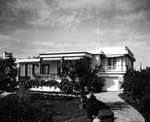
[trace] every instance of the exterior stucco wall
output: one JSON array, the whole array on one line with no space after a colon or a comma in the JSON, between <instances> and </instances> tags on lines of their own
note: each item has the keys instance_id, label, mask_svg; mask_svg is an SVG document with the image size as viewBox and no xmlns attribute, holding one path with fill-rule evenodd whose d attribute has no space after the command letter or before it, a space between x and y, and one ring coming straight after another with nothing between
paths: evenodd
<instances>
[{"instance_id":1,"label":"exterior stucco wall","mask_svg":"<svg viewBox=\"0 0 150 122\"><path fill-rule=\"evenodd\" d=\"M21 77L25 77L25 63L24 65L20 65L20 75Z\"/></svg>"},{"instance_id":2,"label":"exterior stucco wall","mask_svg":"<svg viewBox=\"0 0 150 122\"><path fill-rule=\"evenodd\" d=\"M50 62L47 61L42 63L44 65L45 64L49 66L49 73L52 74L50 73L54 74L52 73L56 74L58 72L58 68L57 61L48 61Z\"/></svg>"},{"instance_id":3,"label":"exterior stucco wall","mask_svg":"<svg viewBox=\"0 0 150 122\"><path fill-rule=\"evenodd\" d=\"M122 66L126 66L126 60L127 60L125 56L123 56L122 59ZM123 67L123 71L126 71L126 67Z\"/></svg>"},{"instance_id":4,"label":"exterior stucco wall","mask_svg":"<svg viewBox=\"0 0 150 122\"><path fill-rule=\"evenodd\" d=\"M127 65L129 69L132 68L133 68L133 62L128 56L127 59Z\"/></svg>"},{"instance_id":5,"label":"exterior stucco wall","mask_svg":"<svg viewBox=\"0 0 150 122\"><path fill-rule=\"evenodd\" d=\"M50 62L50 69L49 67L50 73L52 73L57 74L58 66L57 65L57 61L52 61L54 62Z\"/></svg>"},{"instance_id":6,"label":"exterior stucco wall","mask_svg":"<svg viewBox=\"0 0 150 122\"><path fill-rule=\"evenodd\" d=\"M102 91L118 91L119 89L119 82L118 77L106 77L105 80L105 85L102 89L104 90Z\"/></svg>"},{"instance_id":7,"label":"exterior stucco wall","mask_svg":"<svg viewBox=\"0 0 150 122\"><path fill-rule=\"evenodd\" d=\"M121 66L121 57L117 57L116 60L116 66Z\"/></svg>"},{"instance_id":8,"label":"exterior stucco wall","mask_svg":"<svg viewBox=\"0 0 150 122\"><path fill-rule=\"evenodd\" d=\"M102 66L107 65L105 63L107 62L105 60L107 59L103 56L101 56L101 64Z\"/></svg>"},{"instance_id":9,"label":"exterior stucco wall","mask_svg":"<svg viewBox=\"0 0 150 122\"><path fill-rule=\"evenodd\" d=\"M122 71L123 67L122 66L122 57L117 57L116 60L116 68L118 71Z\"/></svg>"},{"instance_id":10,"label":"exterior stucco wall","mask_svg":"<svg viewBox=\"0 0 150 122\"><path fill-rule=\"evenodd\" d=\"M97 65L100 65L101 63L101 59L100 55L93 55L92 60L92 62L91 67L94 68L96 64Z\"/></svg>"}]
</instances>

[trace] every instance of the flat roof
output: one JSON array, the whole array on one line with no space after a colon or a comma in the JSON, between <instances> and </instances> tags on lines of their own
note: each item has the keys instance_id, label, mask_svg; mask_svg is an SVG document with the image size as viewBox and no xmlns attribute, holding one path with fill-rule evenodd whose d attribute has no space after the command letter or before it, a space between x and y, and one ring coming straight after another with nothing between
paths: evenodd
<instances>
[{"instance_id":1,"label":"flat roof","mask_svg":"<svg viewBox=\"0 0 150 122\"><path fill-rule=\"evenodd\" d=\"M92 58L92 54L88 52L82 52L76 51L78 52L72 51L73 52L68 51L70 52L52 52L42 53L38 55L42 58L53 58L66 57L83 57L84 56Z\"/></svg>"},{"instance_id":2,"label":"flat roof","mask_svg":"<svg viewBox=\"0 0 150 122\"><path fill-rule=\"evenodd\" d=\"M31 63L35 62L39 62L40 61L39 57L38 59L33 59L35 58L31 59L17 59L16 62L20 63L29 62L33 62Z\"/></svg>"},{"instance_id":3,"label":"flat roof","mask_svg":"<svg viewBox=\"0 0 150 122\"><path fill-rule=\"evenodd\" d=\"M52 60L59 60L57 59L63 57L67 59L68 57L68 59L71 58L71 59L80 58L86 56L84 57L88 57L92 58L94 54L95 55L103 55L107 57L117 57L126 55L130 57L131 59L135 61L136 59L134 58L134 54L131 52L127 46L122 46L124 47L110 47L96 48L96 50L88 51L72 51L56 52L49 52L41 53L40 52L39 57L38 59L19 59L16 61L21 62L38 62L39 60L39 58L43 58L43 59L48 60L49 57L51 61Z\"/></svg>"}]
</instances>

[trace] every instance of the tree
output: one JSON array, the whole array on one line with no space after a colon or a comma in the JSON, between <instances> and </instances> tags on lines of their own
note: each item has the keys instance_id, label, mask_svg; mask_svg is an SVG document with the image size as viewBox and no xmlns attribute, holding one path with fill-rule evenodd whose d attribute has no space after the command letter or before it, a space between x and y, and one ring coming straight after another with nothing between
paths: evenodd
<instances>
[{"instance_id":1,"label":"tree","mask_svg":"<svg viewBox=\"0 0 150 122\"><path fill-rule=\"evenodd\" d=\"M7 59L0 59L0 89L4 89L9 85L11 85L11 83L16 81L17 71L16 64L15 63L15 59L13 58L9 58Z\"/></svg>"},{"instance_id":2,"label":"tree","mask_svg":"<svg viewBox=\"0 0 150 122\"><path fill-rule=\"evenodd\" d=\"M102 88L104 85L104 79L100 77L98 77L97 73L98 73L101 67L101 66L96 65L94 69L92 68L91 67L91 59L86 57L84 57L78 60L72 61L66 60L68 61L64 61L63 66L63 71L64 71L62 76L62 80L60 84L60 89L65 92L71 92L75 93L75 94L79 101L81 109L83 107L83 103L86 97L85 95L88 93L93 92L101 92Z\"/></svg>"}]
</instances>

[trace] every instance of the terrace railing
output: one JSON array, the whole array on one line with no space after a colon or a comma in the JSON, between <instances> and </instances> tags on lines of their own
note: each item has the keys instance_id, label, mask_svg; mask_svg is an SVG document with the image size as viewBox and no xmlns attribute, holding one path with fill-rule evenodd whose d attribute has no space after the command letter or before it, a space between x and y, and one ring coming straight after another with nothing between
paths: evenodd
<instances>
[{"instance_id":1,"label":"terrace railing","mask_svg":"<svg viewBox=\"0 0 150 122\"><path fill-rule=\"evenodd\" d=\"M102 69L101 67L100 72L126 72L127 69L126 66L122 66L118 65L116 66L102 66Z\"/></svg>"},{"instance_id":2,"label":"terrace railing","mask_svg":"<svg viewBox=\"0 0 150 122\"><path fill-rule=\"evenodd\" d=\"M45 80L59 80L60 78L61 77L56 74L36 74L32 76L34 77L33 78L35 77L33 76L38 77Z\"/></svg>"}]
</instances>

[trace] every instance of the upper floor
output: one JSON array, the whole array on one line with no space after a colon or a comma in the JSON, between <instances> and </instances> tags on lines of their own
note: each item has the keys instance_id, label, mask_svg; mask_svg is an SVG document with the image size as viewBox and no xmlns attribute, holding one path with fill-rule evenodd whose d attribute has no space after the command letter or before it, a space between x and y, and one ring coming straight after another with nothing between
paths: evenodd
<instances>
[{"instance_id":1,"label":"upper floor","mask_svg":"<svg viewBox=\"0 0 150 122\"><path fill-rule=\"evenodd\" d=\"M93 55L92 61L93 63L92 62L93 68L95 64L101 64L102 66L101 70L99 71L101 72L105 72L109 73L110 71L110 73L115 72L113 73L120 72L125 73L128 69L132 68L133 70L134 66L134 63L136 59L135 60L134 54L130 51L128 47L124 46L126 47L118 47L104 48L98 49L95 51L91 52Z\"/></svg>"},{"instance_id":2,"label":"upper floor","mask_svg":"<svg viewBox=\"0 0 150 122\"><path fill-rule=\"evenodd\" d=\"M19 76L23 76L25 77L29 76L33 74L59 74L61 71L61 64L63 60L77 60L82 57L88 57L92 59L92 62L91 67L95 68L95 65L102 65L100 72L101 73L105 74L105 73L109 74L114 73L119 73L123 74L129 69L134 67L134 61L136 60L133 53L129 50L129 48L125 46L126 47L118 47L104 48L100 48L96 50L92 51L88 51L84 52L80 51L72 52L73 51L67 52L55 52L41 53L38 58L28 59L19 59L17 60L19 71Z\"/></svg>"}]
</instances>

